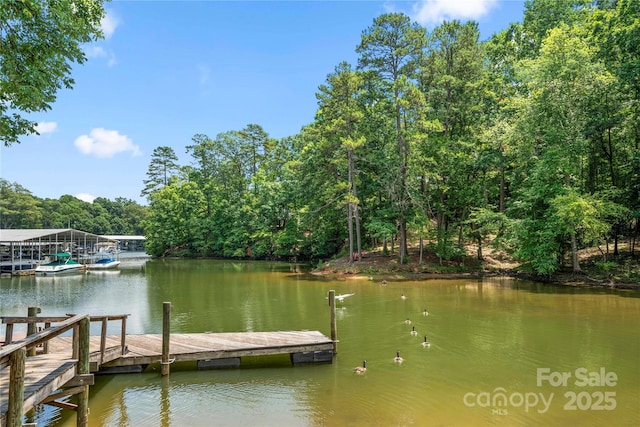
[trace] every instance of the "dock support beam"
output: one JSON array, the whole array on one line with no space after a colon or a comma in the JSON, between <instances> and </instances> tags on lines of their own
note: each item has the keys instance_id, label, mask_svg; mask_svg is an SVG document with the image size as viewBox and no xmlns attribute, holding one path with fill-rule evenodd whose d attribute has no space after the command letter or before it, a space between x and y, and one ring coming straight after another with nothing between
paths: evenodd
<instances>
[{"instance_id":1,"label":"dock support beam","mask_svg":"<svg viewBox=\"0 0 640 427\"><path fill-rule=\"evenodd\" d=\"M78 332L79 336L79 355L77 365L77 375L80 376L90 374L90 321L89 316L79 322ZM89 424L88 420L89 408L89 385L84 385L80 387L83 389L78 395L77 418L77 427L87 427Z\"/></svg>"},{"instance_id":2,"label":"dock support beam","mask_svg":"<svg viewBox=\"0 0 640 427\"><path fill-rule=\"evenodd\" d=\"M37 326L35 322L33 323L27 323L27 336L34 335L37 331ZM42 310L38 307L28 307L28 317L36 317ZM35 346L28 350L27 356L35 356L37 350Z\"/></svg>"},{"instance_id":3,"label":"dock support beam","mask_svg":"<svg viewBox=\"0 0 640 427\"><path fill-rule=\"evenodd\" d=\"M336 320L335 297L335 290L330 290L328 294L328 299L330 308L331 328L331 339L333 342L333 355L337 354L337 327Z\"/></svg>"},{"instance_id":4,"label":"dock support beam","mask_svg":"<svg viewBox=\"0 0 640 427\"><path fill-rule=\"evenodd\" d=\"M170 323L171 303L169 302L163 302L163 318L162 341L162 351L161 372L162 376L167 376L170 372Z\"/></svg>"},{"instance_id":5,"label":"dock support beam","mask_svg":"<svg viewBox=\"0 0 640 427\"><path fill-rule=\"evenodd\" d=\"M24 386L25 372L26 354L27 352L25 348L20 348L11 355L10 362L10 378L8 402L8 406L7 427L21 427L23 414Z\"/></svg>"}]
</instances>

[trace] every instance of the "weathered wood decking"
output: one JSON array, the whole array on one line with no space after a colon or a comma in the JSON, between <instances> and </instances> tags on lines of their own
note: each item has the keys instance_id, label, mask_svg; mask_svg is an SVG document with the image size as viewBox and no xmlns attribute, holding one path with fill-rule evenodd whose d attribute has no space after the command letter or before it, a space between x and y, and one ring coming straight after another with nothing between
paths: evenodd
<instances>
[{"instance_id":1,"label":"weathered wood decking","mask_svg":"<svg viewBox=\"0 0 640 427\"><path fill-rule=\"evenodd\" d=\"M22 425L23 414L39 403L48 403L78 411L78 425L86 426L88 406L89 385L93 384L93 376L89 372L89 326L90 320L88 315L79 315L66 318L44 318L40 320L50 326L41 331L32 333L23 339L12 342L13 323L28 323L30 328L35 325L35 317L21 318L3 318L3 321L10 319L11 327L7 329L4 346L0 347L0 426L18 427ZM65 352L53 354L38 354L38 347L42 346L42 352L50 340L73 328L72 345L66 348ZM77 404L57 401L59 397L69 396L73 394L78 395ZM65 392L53 393L62 387L68 387ZM60 322L56 325L51 327L52 322Z\"/></svg>"},{"instance_id":2,"label":"weathered wood decking","mask_svg":"<svg viewBox=\"0 0 640 427\"><path fill-rule=\"evenodd\" d=\"M24 383L24 398L22 407L23 413L28 411L43 401L55 391L73 379L76 374L76 360L71 360L67 357L60 355L41 355L30 357L26 360ZM11 383L9 369L2 369L0 372L0 426L6 426L6 416L9 408L8 405L9 388Z\"/></svg>"},{"instance_id":3,"label":"weathered wood decking","mask_svg":"<svg viewBox=\"0 0 640 427\"><path fill-rule=\"evenodd\" d=\"M162 365L162 375L168 375L170 363L196 361L198 369L210 369L240 367L241 357L289 354L293 365L325 364L332 363L337 346L335 316L334 291L329 291L329 304L331 311L331 339L317 331L234 332L220 333L170 333L169 319L170 303L163 303L163 334L126 334L126 315L108 316L71 315L59 318L45 318L34 316L40 311L32 306L28 317L3 317L2 321L7 324L4 346L0 346L0 427L21 425L23 414L40 404L48 404L77 411L77 426L88 426L88 391L93 382L92 372L122 373L133 372L133 368L158 363ZM27 336L16 341L13 337L13 325L21 323L29 324ZM106 336L107 324L111 320L120 320L122 324L121 335ZM102 321L102 332L100 336L89 336L90 321ZM74 404L59 399L71 395L78 395L78 403ZM72 328L74 336L59 336ZM36 326L41 322L46 327L37 333Z\"/></svg>"},{"instance_id":4,"label":"weathered wood decking","mask_svg":"<svg viewBox=\"0 0 640 427\"><path fill-rule=\"evenodd\" d=\"M171 333L170 338L170 360L178 362L238 358L252 356L322 352L332 352L335 342L318 331L276 331L272 332L187 333ZM162 334L127 334L125 354L120 355L120 336L107 336L104 360L100 361L100 336L90 336L91 362L91 370L96 371L103 368L153 364L162 362ZM49 342L49 353L64 352L71 344L71 337L57 337ZM329 359L323 363L332 363Z\"/></svg>"},{"instance_id":5,"label":"weathered wood decking","mask_svg":"<svg viewBox=\"0 0 640 427\"><path fill-rule=\"evenodd\" d=\"M241 357L283 354L291 354L292 364L297 365L327 363L332 363L334 341L317 331L279 331L275 332L259 332L171 334L170 343L170 362L197 361L200 369L239 367ZM73 337L56 337L48 341L48 354L41 354L27 358L25 367L23 413L46 401L49 396L61 387L66 386L76 377L76 360L68 358L72 345ZM121 373L134 372L134 369L113 369L127 367L135 368L162 362L162 334L126 335L126 347L125 354L121 354L121 336L106 336L106 348L101 352L102 340L100 336L90 336L90 364L92 372ZM0 426L6 425L10 379L9 369L0 369Z\"/></svg>"}]
</instances>

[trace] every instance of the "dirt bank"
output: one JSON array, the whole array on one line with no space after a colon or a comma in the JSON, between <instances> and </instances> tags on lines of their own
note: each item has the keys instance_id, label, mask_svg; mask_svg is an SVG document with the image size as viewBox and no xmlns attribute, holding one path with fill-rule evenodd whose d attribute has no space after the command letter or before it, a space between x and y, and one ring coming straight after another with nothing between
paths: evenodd
<instances>
[{"instance_id":1,"label":"dirt bank","mask_svg":"<svg viewBox=\"0 0 640 427\"><path fill-rule=\"evenodd\" d=\"M599 287L625 289L640 289L640 281L628 280L638 275L638 262L630 258L626 258L622 268L630 271L620 271L612 267L606 272L597 272L597 260L602 257L590 251L585 251L581 256L582 273L577 274L564 268L550 276L541 276L525 272L518 263L505 254L486 250L482 261L477 259L475 247L468 247L466 256L449 261L441 260L432 253L424 253L421 261L419 252L410 249L407 256L408 262L400 265L397 255L385 254L381 251L364 252L361 260L351 263L346 256L327 261L311 272L315 275L340 279L361 279L394 281L423 280L438 278L447 279L507 276L547 283L574 286Z\"/></svg>"}]
</instances>

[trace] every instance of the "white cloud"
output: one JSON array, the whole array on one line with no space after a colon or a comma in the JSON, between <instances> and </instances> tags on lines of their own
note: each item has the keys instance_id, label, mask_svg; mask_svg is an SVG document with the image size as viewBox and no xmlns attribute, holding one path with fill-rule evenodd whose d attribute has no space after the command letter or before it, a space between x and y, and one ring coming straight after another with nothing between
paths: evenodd
<instances>
[{"instance_id":1,"label":"white cloud","mask_svg":"<svg viewBox=\"0 0 640 427\"><path fill-rule=\"evenodd\" d=\"M110 49L106 49L102 46L97 44L87 44L82 47L87 58L107 58L107 67L111 67L116 64L116 57L114 52ZM101 27L105 40L108 40L114 33L120 22L118 18L110 11L108 11L101 21Z\"/></svg>"},{"instance_id":2,"label":"white cloud","mask_svg":"<svg viewBox=\"0 0 640 427\"><path fill-rule=\"evenodd\" d=\"M423 25L434 24L440 24L445 20L449 20L458 19L464 21L478 19L485 15L496 5L498 0L423 0L413 4L411 18Z\"/></svg>"},{"instance_id":3,"label":"white cloud","mask_svg":"<svg viewBox=\"0 0 640 427\"><path fill-rule=\"evenodd\" d=\"M87 57L94 58L106 57L107 56L107 52L105 50L102 46L94 45L84 46L84 51L87 56Z\"/></svg>"},{"instance_id":4,"label":"white cloud","mask_svg":"<svg viewBox=\"0 0 640 427\"><path fill-rule=\"evenodd\" d=\"M75 146L84 154L91 155L101 158L109 158L118 153L122 152L131 151L133 156L142 155L138 146L133 144L131 139L125 135L121 135L118 131L101 128L93 128L89 135L80 135L74 142Z\"/></svg>"},{"instance_id":5,"label":"white cloud","mask_svg":"<svg viewBox=\"0 0 640 427\"><path fill-rule=\"evenodd\" d=\"M112 11L108 10L107 11L106 15L102 18L101 23L101 28L106 39L108 39L112 36L120 22L120 20L115 15Z\"/></svg>"},{"instance_id":6,"label":"white cloud","mask_svg":"<svg viewBox=\"0 0 640 427\"><path fill-rule=\"evenodd\" d=\"M89 203L93 203L93 202L96 198L97 197L86 193L79 193L75 195L75 197L81 200Z\"/></svg>"},{"instance_id":7,"label":"white cloud","mask_svg":"<svg viewBox=\"0 0 640 427\"><path fill-rule=\"evenodd\" d=\"M35 128L37 132L41 135L52 133L57 129L57 123L55 122L39 122L36 126Z\"/></svg>"},{"instance_id":8,"label":"white cloud","mask_svg":"<svg viewBox=\"0 0 640 427\"><path fill-rule=\"evenodd\" d=\"M84 52L88 58L108 58L107 65L110 67L116 64L115 54L111 51L105 50L102 46L96 45L88 45L84 47Z\"/></svg>"}]
</instances>

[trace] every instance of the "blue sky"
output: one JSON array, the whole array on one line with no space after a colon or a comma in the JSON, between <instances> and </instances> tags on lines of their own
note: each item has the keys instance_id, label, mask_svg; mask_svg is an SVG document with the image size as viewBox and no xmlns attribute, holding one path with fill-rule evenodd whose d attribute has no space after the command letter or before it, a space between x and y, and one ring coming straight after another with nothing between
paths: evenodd
<instances>
[{"instance_id":1,"label":"blue sky","mask_svg":"<svg viewBox=\"0 0 640 427\"><path fill-rule=\"evenodd\" d=\"M348 1L114 1L106 3L107 17L102 21L106 39L84 46L89 61L73 68L74 89L60 91L51 111L29 116L39 123L40 136L24 136L19 144L0 148L0 178L20 184L38 198L56 198L67 193L91 202L95 197L115 198L122 197L146 204L140 194L154 147L172 146L183 165L190 164L185 149L195 134L202 133L213 137L222 132L241 129L250 124L259 124L271 137L280 138L298 133L302 127L312 122L318 105L315 95L319 86L342 60L357 65L356 48L363 30L371 26L375 17L388 12L403 12L430 30L444 20L477 20L483 40L507 27L509 23L522 21L524 1L500 0Z\"/></svg>"}]
</instances>

